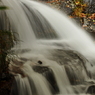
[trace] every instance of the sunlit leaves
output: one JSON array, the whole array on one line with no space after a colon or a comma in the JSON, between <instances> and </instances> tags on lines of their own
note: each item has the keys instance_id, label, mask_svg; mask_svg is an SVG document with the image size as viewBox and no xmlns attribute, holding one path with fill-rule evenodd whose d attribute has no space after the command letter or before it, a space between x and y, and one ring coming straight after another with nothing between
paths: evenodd
<instances>
[{"instance_id":1,"label":"sunlit leaves","mask_svg":"<svg viewBox=\"0 0 95 95\"><path fill-rule=\"evenodd\" d=\"M77 5L79 5L81 3L78 1L74 3Z\"/></svg>"},{"instance_id":2,"label":"sunlit leaves","mask_svg":"<svg viewBox=\"0 0 95 95\"><path fill-rule=\"evenodd\" d=\"M90 15L92 16L89 16L90 19L95 19L95 13L94 13L92 14ZM94 21L95 21L95 20L92 20Z\"/></svg>"}]
</instances>

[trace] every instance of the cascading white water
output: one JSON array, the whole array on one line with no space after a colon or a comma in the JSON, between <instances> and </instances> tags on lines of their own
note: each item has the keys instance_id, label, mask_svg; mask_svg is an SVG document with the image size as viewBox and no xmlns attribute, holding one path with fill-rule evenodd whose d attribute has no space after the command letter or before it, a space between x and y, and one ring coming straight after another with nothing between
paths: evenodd
<instances>
[{"instance_id":1,"label":"cascading white water","mask_svg":"<svg viewBox=\"0 0 95 95\"><path fill-rule=\"evenodd\" d=\"M32 85L31 80L32 80L37 91L37 95L51 95L51 93L47 84L48 84L44 77L41 75L33 71L31 66L29 64L25 63L22 68L22 69L24 72L28 77L30 81L31 86ZM25 93L25 95L26 95L26 94Z\"/></svg>"},{"instance_id":2,"label":"cascading white water","mask_svg":"<svg viewBox=\"0 0 95 95\"><path fill-rule=\"evenodd\" d=\"M57 41L63 43L64 43L64 40L75 50L79 51L81 53L86 57L91 60L94 60L95 50L95 45L91 37L84 31L75 24L64 14L60 12L45 5L35 1L29 0L2 0L3 3L10 8L10 9L6 11L7 15L10 20L12 27L17 33L18 31L19 37L23 46L21 47L24 48L31 47L33 44L33 42L36 43L35 40L36 40L35 38L34 31L38 30L37 31L38 32L42 31L41 29L43 29L44 33L50 31L52 29L54 29L51 32L54 30L59 37L61 39ZM50 28L50 29L45 31L45 29L49 24L52 28ZM35 23L37 20L41 22L39 24ZM33 18L33 14L36 19L32 20L31 17ZM35 12L31 14L31 11L33 11ZM50 32L48 33L44 35L44 36L49 34ZM39 27L43 27L44 28L37 28ZM25 8L26 6L28 8ZM43 24L42 25L42 26L39 25ZM35 28L35 29L33 28L34 26ZM25 7L23 7L24 5ZM39 30L40 29L40 31Z\"/></svg>"},{"instance_id":3,"label":"cascading white water","mask_svg":"<svg viewBox=\"0 0 95 95\"><path fill-rule=\"evenodd\" d=\"M64 72L63 71L62 67L58 65L59 64L55 62L54 66L50 66L50 67L53 71L55 78L57 82L58 88L59 86L60 94L70 94L74 91L72 89L71 91L70 85L68 80L67 75L63 75L66 73ZM67 79L67 80L66 81L66 79ZM69 84L69 85L68 86L68 84ZM69 90L69 88L70 88L70 89Z\"/></svg>"},{"instance_id":4,"label":"cascading white water","mask_svg":"<svg viewBox=\"0 0 95 95\"><path fill-rule=\"evenodd\" d=\"M56 61L49 60L44 57L42 58L38 58L43 62L42 66L47 66L53 71L55 78L56 81L60 91L60 94L63 94L61 95L66 94L64 95L69 94L74 94L73 90L69 82L69 80L66 73L64 66L60 66Z\"/></svg>"},{"instance_id":5,"label":"cascading white water","mask_svg":"<svg viewBox=\"0 0 95 95\"><path fill-rule=\"evenodd\" d=\"M74 24L74 22L72 22L69 18L68 19L66 15L45 5L34 1L28 0L21 0L21 2L22 2L29 7L30 10L33 9L37 10L50 24L58 35L58 37L59 35L62 42L62 39L64 44L64 40L67 40L67 43L74 49L78 51L84 55L86 57L91 60L94 60L95 50L95 45L93 39L84 31L79 27L75 24L77 23ZM60 40L59 41L60 43Z\"/></svg>"},{"instance_id":6,"label":"cascading white water","mask_svg":"<svg viewBox=\"0 0 95 95\"><path fill-rule=\"evenodd\" d=\"M10 9L6 10L6 13L10 21L12 28L13 31L17 32L19 37L21 49L32 49L32 55L30 52L29 55L30 56L34 55L38 57L39 57L38 53L42 53L44 55L42 56L46 56L46 51L44 54L42 51L45 50L47 51L48 48L51 48L50 43L59 43L63 45L64 43L64 42L68 45L73 49L78 51L82 54L89 59L94 60L95 50L95 46L93 41L91 37L87 34L80 28L73 23L70 19L66 17L66 15L60 12L45 5L35 1L27 0L0 0L2 1L4 5L8 6L9 8ZM19 67L25 75L24 77L21 77L21 75L16 76L15 78L17 83L18 93L20 95L32 95L32 91L31 87L32 83L34 84L37 91L37 95L52 95L51 91L50 90L46 79L41 75L33 71L31 66L27 63L24 63ZM71 86L64 68L64 65L63 68L56 62L51 60L48 60L44 57L39 59L40 60L42 60L44 64L42 64L42 66L46 66L52 70L60 92L59 94L65 95L68 94L74 94L74 92ZM47 40L49 41L43 40L41 39L43 36L50 38L52 37L56 40ZM36 38L36 36L35 32L40 35L42 35L40 37ZM41 44L45 47L42 48L41 49L40 44ZM43 45L44 42L48 43L50 44ZM40 38L41 40L42 42L43 43L40 42L38 38ZM52 48L60 48L56 46L55 46ZM35 54L36 51L41 51ZM85 76L85 81L87 77L88 76ZM84 71L84 75L86 75ZM36 63L34 62L35 63L31 65L33 65ZM36 22L37 20L37 24ZM39 34L38 32L39 30ZM51 32L51 36L50 34ZM33 51L34 49L34 53ZM24 89L24 93L23 91Z\"/></svg>"},{"instance_id":7,"label":"cascading white water","mask_svg":"<svg viewBox=\"0 0 95 95\"><path fill-rule=\"evenodd\" d=\"M23 78L22 79L21 75L17 74L19 75L15 77L17 85L17 91L14 92L17 92L13 94L20 95L32 95L32 91L27 77Z\"/></svg>"},{"instance_id":8,"label":"cascading white water","mask_svg":"<svg viewBox=\"0 0 95 95\"><path fill-rule=\"evenodd\" d=\"M10 21L12 28L13 32L16 32L16 36L20 36L18 37L20 44L17 46L20 46L22 48L27 47L28 44L28 47L31 42L32 44L35 43L35 39L36 39L31 26L30 27L30 23L25 13L24 12L24 11L21 6L19 1L15 0L2 0L3 4L7 6L7 7L10 9L6 10L6 13Z\"/></svg>"}]
</instances>

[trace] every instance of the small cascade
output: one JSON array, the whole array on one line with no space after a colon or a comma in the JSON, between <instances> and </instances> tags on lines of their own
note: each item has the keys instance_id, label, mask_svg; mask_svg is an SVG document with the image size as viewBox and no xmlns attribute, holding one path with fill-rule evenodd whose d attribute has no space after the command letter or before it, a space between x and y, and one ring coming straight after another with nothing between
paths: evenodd
<instances>
[{"instance_id":1,"label":"small cascade","mask_svg":"<svg viewBox=\"0 0 95 95\"><path fill-rule=\"evenodd\" d=\"M36 90L36 94L39 95L51 95L51 93L47 82L45 78L41 75L33 71L32 67L28 64L25 63L22 68L21 68L24 73L24 75L25 73L28 78L28 80L31 86L33 86L33 83ZM30 94L24 94L26 95L32 95ZM22 95L23 95L23 94L19 94Z\"/></svg>"},{"instance_id":2,"label":"small cascade","mask_svg":"<svg viewBox=\"0 0 95 95\"><path fill-rule=\"evenodd\" d=\"M30 84L27 77L22 78L21 75L18 74L15 78L16 82L16 84L14 84L18 87L16 88L12 91L12 95L32 95L32 91L30 85ZM15 90L16 90L16 91L15 92Z\"/></svg>"},{"instance_id":3,"label":"small cascade","mask_svg":"<svg viewBox=\"0 0 95 95\"><path fill-rule=\"evenodd\" d=\"M58 63L56 63L57 65L49 68L51 68L52 69L56 80L59 88L60 90L60 94L66 94L64 95L69 94L74 94L73 90L70 83L65 70L64 66L58 66ZM64 85L64 86L63 87L63 85Z\"/></svg>"},{"instance_id":4,"label":"small cascade","mask_svg":"<svg viewBox=\"0 0 95 95\"><path fill-rule=\"evenodd\" d=\"M44 58L46 57L42 57L37 59L40 59L42 62L41 66L46 66L52 70L57 84L60 92L60 94L66 94L64 95L69 94L74 94L73 90L70 83L65 70L64 66L59 65L56 61L54 61Z\"/></svg>"},{"instance_id":5,"label":"small cascade","mask_svg":"<svg viewBox=\"0 0 95 95\"><path fill-rule=\"evenodd\" d=\"M60 94L66 94L64 95L69 94L74 94L73 90L71 86L68 78L65 70L64 66L57 65L59 64L55 62L54 66L49 67L52 69L52 70L54 74L56 82L57 82L60 92Z\"/></svg>"}]
</instances>

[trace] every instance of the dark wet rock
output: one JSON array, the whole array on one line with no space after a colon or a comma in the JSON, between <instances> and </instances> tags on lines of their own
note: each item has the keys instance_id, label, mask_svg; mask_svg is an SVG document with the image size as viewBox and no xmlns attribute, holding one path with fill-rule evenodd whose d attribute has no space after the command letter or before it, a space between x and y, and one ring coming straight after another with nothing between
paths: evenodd
<instances>
[{"instance_id":1,"label":"dark wet rock","mask_svg":"<svg viewBox=\"0 0 95 95\"><path fill-rule=\"evenodd\" d=\"M8 75L10 76L5 77L1 80L0 81L0 95L10 95L12 87L13 82L14 80L14 76L12 75Z\"/></svg>"},{"instance_id":2,"label":"dark wet rock","mask_svg":"<svg viewBox=\"0 0 95 95\"><path fill-rule=\"evenodd\" d=\"M39 60L38 62L39 64L43 64L42 61Z\"/></svg>"},{"instance_id":3,"label":"dark wet rock","mask_svg":"<svg viewBox=\"0 0 95 95\"><path fill-rule=\"evenodd\" d=\"M90 79L91 76L88 70L87 69L86 64L90 64L85 57L78 53L78 52L71 50L60 50L62 49L54 51L52 60L58 61L56 62L60 64L60 65L64 65L68 76L70 81L72 85L80 84L84 82L85 78L82 72L84 71L88 78L89 77Z\"/></svg>"},{"instance_id":4,"label":"dark wet rock","mask_svg":"<svg viewBox=\"0 0 95 95\"><path fill-rule=\"evenodd\" d=\"M86 94L90 94L95 95L95 84L90 86L87 88Z\"/></svg>"}]
</instances>

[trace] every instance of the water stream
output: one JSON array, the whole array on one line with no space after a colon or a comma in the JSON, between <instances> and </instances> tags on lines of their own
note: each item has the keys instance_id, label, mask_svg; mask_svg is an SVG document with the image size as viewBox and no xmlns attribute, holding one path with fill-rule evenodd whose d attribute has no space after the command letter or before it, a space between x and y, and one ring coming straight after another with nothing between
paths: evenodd
<instances>
[{"instance_id":1,"label":"water stream","mask_svg":"<svg viewBox=\"0 0 95 95\"><path fill-rule=\"evenodd\" d=\"M46 5L35 1L29 0L2 0L3 3L10 8L10 9L6 11L7 14L12 26L12 29L18 33L19 41L20 39L20 44L21 48L25 48L35 46L37 38L36 37L40 38L41 39L46 39L48 38L49 40L53 38L54 39L58 39L57 42L58 44L58 42L63 44L65 42L69 44L73 49L78 51L84 55L84 56L90 60L94 60L95 50L94 48L95 46L93 39L83 30L79 27L72 21L63 13L50 7Z\"/></svg>"},{"instance_id":2,"label":"water stream","mask_svg":"<svg viewBox=\"0 0 95 95\"><path fill-rule=\"evenodd\" d=\"M80 53L91 62L94 62L95 52L95 45L93 40L86 32L76 25L77 24L70 19L63 13L55 9L54 9L47 5L36 1L30 0L1 0L4 5L8 7L9 7L9 9L5 11L9 20L11 25L12 31L17 33L16 37L19 39L19 43L15 44L14 47L15 50L21 50L26 49L24 50L29 50L28 52L24 53L19 52L18 56L20 56L19 60L13 61L10 65L12 72L16 75L15 80L16 80L15 87L16 87L12 92L13 95L68 95L68 94L72 95L77 94L74 90L70 82L66 71L64 65L60 65L56 60L60 59L60 57L54 61L55 60L49 59L50 56L54 57L50 51L51 50L60 49L64 49L64 46L68 47L72 50L78 51ZM51 75L55 78L52 78L51 82L55 81L54 85L59 89L59 92L54 91L54 94L53 91L53 87L48 80L48 77L42 76L43 72L51 73L46 75L48 75L53 74ZM47 68L52 71L52 73L48 71L42 71L40 74L40 69L38 73L32 68L36 66L43 68L42 70L46 69ZM84 68L83 67L82 73L84 77L84 81L88 81L88 77L86 72ZM80 85L75 86L75 88L78 89L78 95L80 94L84 94ZM19 62L21 57L23 57L30 61L29 63L25 61ZM81 76L77 74L78 70L77 72L73 71L76 77L80 77ZM72 66L76 66L74 65L69 65L69 67ZM70 72L71 69L76 67L71 67ZM16 93L15 89L16 90L18 91ZM66 64L65 62L62 63Z\"/></svg>"}]
</instances>

